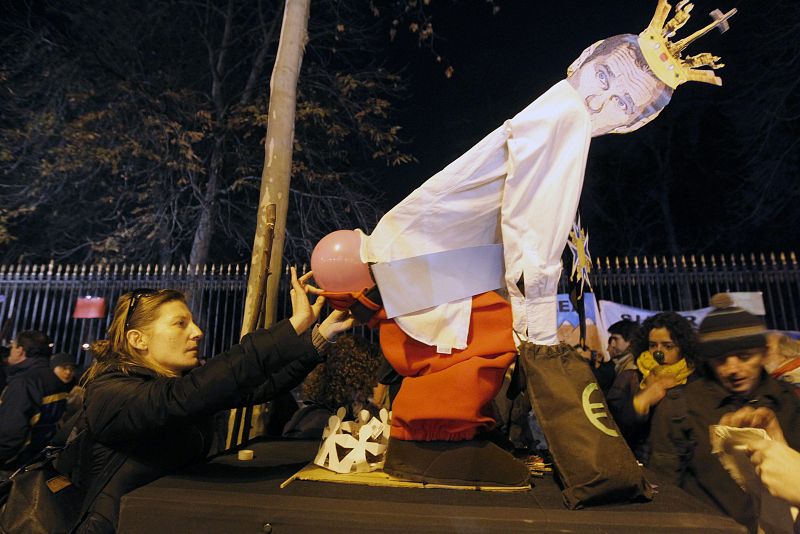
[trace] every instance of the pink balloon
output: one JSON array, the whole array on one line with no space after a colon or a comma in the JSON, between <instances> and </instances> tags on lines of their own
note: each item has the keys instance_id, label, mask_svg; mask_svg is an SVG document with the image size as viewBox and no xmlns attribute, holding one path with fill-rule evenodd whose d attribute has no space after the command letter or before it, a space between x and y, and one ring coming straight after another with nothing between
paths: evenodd
<instances>
[{"instance_id":1,"label":"pink balloon","mask_svg":"<svg viewBox=\"0 0 800 534\"><path fill-rule=\"evenodd\" d=\"M321 239L314 248L311 258L311 264L314 280L322 289L333 292L357 292L375 285L370 274L367 264L362 262L360 256L360 237L358 233L352 230L339 230L331 233Z\"/></svg>"}]
</instances>

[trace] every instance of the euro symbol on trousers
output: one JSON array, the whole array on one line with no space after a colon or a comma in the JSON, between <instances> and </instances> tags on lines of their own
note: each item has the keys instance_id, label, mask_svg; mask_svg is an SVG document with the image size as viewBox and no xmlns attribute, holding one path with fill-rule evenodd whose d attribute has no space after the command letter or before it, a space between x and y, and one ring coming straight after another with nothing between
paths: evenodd
<instances>
[{"instance_id":1,"label":"euro symbol on trousers","mask_svg":"<svg viewBox=\"0 0 800 534\"><path fill-rule=\"evenodd\" d=\"M592 425L604 433L612 437L619 437L619 434L616 430L609 428L600 421L600 418L609 418L605 410L605 406L602 402L594 403L590 402L591 394L598 389L598 385L593 382L584 387L582 398L582 405L586 416ZM594 412L599 409L600 411Z\"/></svg>"}]
</instances>

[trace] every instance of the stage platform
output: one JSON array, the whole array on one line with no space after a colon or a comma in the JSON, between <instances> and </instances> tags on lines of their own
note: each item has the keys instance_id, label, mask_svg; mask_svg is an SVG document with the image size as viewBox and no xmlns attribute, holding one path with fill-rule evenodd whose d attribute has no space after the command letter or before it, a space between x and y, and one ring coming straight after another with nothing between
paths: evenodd
<instances>
[{"instance_id":1,"label":"stage platform","mask_svg":"<svg viewBox=\"0 0 800 534\"><path fill-rule=\"evenodd\" d=\"M385 488L295 480L282 490L280 485L310 461L316 453L318 441L263 441L249 446L256 452L254 461L238 461L235 454L220 456L210 462L158 480L125 496L121 502L119 532L123 534L144 533L209 533L402 532L508 533L512 532L663 533L741 533L747 531L732 520L709 508L675 487L661 484L653 502L595 507L574 511L564 508L557 482L553 476L534 479L535 487L528 493L505 493L436 489Z\"/></svg>"}]
</instances>

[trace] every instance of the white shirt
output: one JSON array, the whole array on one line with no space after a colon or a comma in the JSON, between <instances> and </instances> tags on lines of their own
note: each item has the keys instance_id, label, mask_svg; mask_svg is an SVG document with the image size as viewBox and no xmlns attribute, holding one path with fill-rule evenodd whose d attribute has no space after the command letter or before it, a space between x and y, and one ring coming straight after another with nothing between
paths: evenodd
<instances>
[{"instance_id":1,"label":"white shirt","mask_svg":"<svg viewBox=\"0 0 800 534\"><path fill-rule=\"evenodd\" d=\"M560 260L579 201L591 135L591 123L582 99L567 81L563 80L419 187L384 216L371 235L362 237L361 257L365 262L384 262L438 252L487 244L503 243L506 287L511 299L515 331L523 338L538 344L556 344L556 294L561 271ZM394 318L408 335L445 353L466 347L472 298L466 298ZM414 291L415 287L393 288L380 287L381 291ZM524 275L525 297L517 287L517 281Z\"/></svg>"}]
</instances>

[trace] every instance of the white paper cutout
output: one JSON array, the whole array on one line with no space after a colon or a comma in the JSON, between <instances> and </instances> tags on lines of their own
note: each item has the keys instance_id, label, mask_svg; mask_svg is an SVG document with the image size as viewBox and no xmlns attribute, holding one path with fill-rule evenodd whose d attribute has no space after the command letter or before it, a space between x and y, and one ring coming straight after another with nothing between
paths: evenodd
<instances>
[{"instance_id":1,"label":"white paper cutout","mask_svg":"<svg viewBox=\"0 0 800 534\"><path fill-rule=\"evenodd\" d=\"M323 440L313 463L317 465L339 473L366 472L374 471L382 468L390 430L391 413L384 409L380 411L379 417L370 417L370 413L366 410L362 410L355 421L343 421L347 411L344 407L340 407L335 415L330 416L326 427L323 432ZM343 456L339 458L339 449L345 449ZM368 459L367 453L371 455Z\"/></svg>"}]
</instances>

